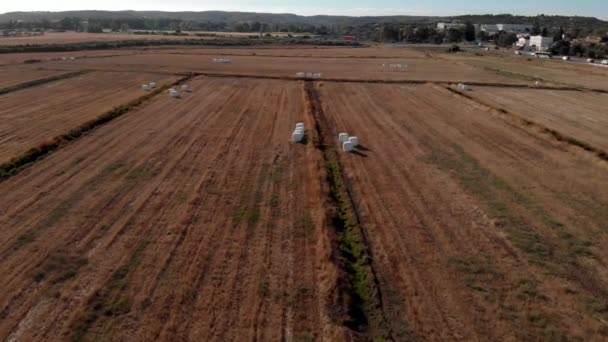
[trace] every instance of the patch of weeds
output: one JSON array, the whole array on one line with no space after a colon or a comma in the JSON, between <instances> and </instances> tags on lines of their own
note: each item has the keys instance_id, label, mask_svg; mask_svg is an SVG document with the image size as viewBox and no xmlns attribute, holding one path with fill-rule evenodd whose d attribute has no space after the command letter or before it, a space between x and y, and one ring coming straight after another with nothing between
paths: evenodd
<instances>
[{"instance_id":1,"label":"patch of weeds","mask_svg":"<svg viewBox=\"0 0 608 342\"><path fill-rule=\"evenodd\" d=\"M129 181L137 181L142 179L148 176L149 172L142 166L135 169L131 171L127 174L126 179Z\"/></svg>"},{"instance_id":2,"label":"patch of weeds","mask_svg":"<svg viewBox=\"0 0 608 342\"><path fill-rule=\"evenodd\" d=\"M608 303L602 300L590 297L585 300L585 305L587 309L591 312L596 313L607 313L608 311Z\"/></svg>"},{"instance_id":3,"label":"patch of weeds","mask_svg":"<svg viewBox=\"0 0 608 342\"><path fill-rule=\"evenodd\" d=\"M314 231L315 227L311 216L307 213L300 218L295 222L294 229L294 234L296 238L302 238L306 239L314 235Z\"/></svg>"},{"instance_id":4,"label":"patch of weeds","mask_svg":"<svg viewBox=\"0 0 608 342\"><path fill-rule=\"evenodd\" d=\"M89 329L94 325L96 321L103 317L110 318L126 314L130 312L133 302L131 298L122 292L128 287L129 281L129 276L134 268L140 263L143 253L149 242L145 240L138 244L132 253L128 261L116 270L105 285L92 297L89 303L89 309L85 315L85 318L76 323L72 336L72 341L82 341Z\"/></svg>"},{"instance_id":5,"label":"patch of weeds","mask_svg":"<svg viewBox=\"0 0 608 342\"><path fill-rule=\"evenodd\" d=\"M301 332L295 335L294 337L294 341L299 342L312 342L316 341L315 337L311 332L305 331L307 332Z\"/></svg>"},{"instance_id":6,"label":"patch of weeds","mask_svg":"<svg viewBox=\"0 0 608 342\"><path fill-rule=\"evenodd\" d=\"M32 242L35 238L35 234L32 230L28 230L17 238L16 244L16 248L19 248L27 244Z\"/></svg>"},{"instance_id":7,"label":"patch of weeds","mask_svg":"<svg viewBox=\"0 0 608 342\"><path fill-rule=\"evenodd\" d=\"M567 232L561 231L558 236L559 236L561 240L565 242L567 254L572 257L583 256L591 256L593 255L590 249L592 245L590 241L582 239L572 234Z\"/></svg>"},{"instance_id":8,"label":"patch of weeds","mask_svg":"<svg viewBox=\"0 0 608 342\"><path fill-rule=\"evenodd\" d=\"M465 275L464 280L466 286L476 291L483 292L489 292L492 290L491 283L502 278L502 274L495 270L495 268L489 259L483 260L472 257L466 258L450 258L449 263L459 271Z\"/></svg>"},{"instance_id":9,"label":"patch of weeds","mask_svg":"<svg viewBox=\"0 0 608 342\"><path fill-rule=\"evenodd\" d=\"M487 205L492 215L499 220L504 227L510 241L529 256L532 261L542 264L545 259L554 254L554 248L543 241L542 236L520 216L511 209L507 203L512 202L527 207L532 206L527 198L516 191L504 181L479 164L478 160L469 155L459 145L452 145L453 154L440 150L434 150L429 160L443 170L451 171L463 187L468 191L481 198Z\"/></svg>"},{"instance_id":10,"label":"patch of weeds","mask_svg":"<svg viewBox=\"0 0 608 342\"><path fill-rule=\"evenodd\" d=\"M517 297L522 300L529 299L539 299L546 300L547 298L543 294L539 293L536 282L532 280L528 279L522 279L519 283L517 290Z\"/></svg>"},{"instance_id":11,"label":"patch of weeds","mask_svg":"<svg viewBox=\"0 0 608 342\"><path fill-rule=\"evenodd\" d=\"M258 292L264 297L269 297L271 292L270 289L270 285L268 281L269 280L264 280L260 282L258 286Z\"/></svg>"},{"instance_id":12,"label":"patch of weeds","mask_svg":"<svg viewBox=\"0 0 608 342\"><path fill-rule=\"evenodd\" d=\"M351 211L345 187L343 183L339 164L334 161L327 161L326 166L330 187L330 194L335 203L336 214L334 218L334 226L339 229L339 242L340 254L346 273L346 285L343 290L349 295L348 310L350 320L347 325L357 331L366 331L370 323L374 324L376 329L384 325L383 318L375 312L375 286L369 258L357 223Z\"/></svg>"},{"instance_id":13,"label":"patch of weeds","mask_svg":"<svg viewBox=\"0 0 608 342\"><path fill-rule=\"evenodd\" d=\"M123 160L119 160L113 162L105 168L104 173L111 173L116 171L126 166L126 162Z\"/></svg>"},{"instance_id":14,"label":"patch of weeds","mask_svg":"<svg viewBox=\"0 0 608 342\"><path fill-rule=\"evenodd\" d=\"M279 196L278 192L273 192L269 201L269 206L272 208L277 208L279 205Z\"/></svg>"},{"instance_id":15,"label":"patch of weeds","mask_svg":"<svg viewBox=\"0 0 608 342\"><path fill-rule=\"evenodd\" d=\"M560 331L554 327L552 326L548 326L544 329L543 334L543 340L547 342L566 342L570 339L566 336Z\"/></svg>"},{"instance_id":16,"label":"patch of weeds","mask_svg":"<svg viewBox=\"0 0 608 342\"><path fill-rule=\"evenodd\" d=\"M282 180L283 175L283 171L281 167L279 166L278 166L274 168L270 175L270 181L275 184L279 184Z\"/></svg>"},{"instance_id":17,"label":"patch of weeds","mask_svg":"<svg viewBox=\"0 0 608 342\"><path fill-rule=\"evenodd\" d=\"M87 264L88 260L80 256L61 251L50 254L39 268L33 277L35 281L39 282L47 278L51 284L55 284L63 282L75 276L81 267Z\"/></svg>"},{"instance_id":18,"label":"patch of weeds","mask_svg":"<svg viewBox=\"0 0 608 342\"><path fill-rule=\"evenodd\" d=\"M175 195L175 200L176 198L177 203L182 204L186 202L188 198L186 193L182 191L177 191Z\"/></svg>"},{"instance_id":19,"label":"patch of weeds","mask_svg":"<svg viewBox=\"0 0 608 342\"><path fill-rule=\"evenodd\" d=\"M539 328L545 328L547 325L547 320L543 313L542 313L538 311L531 311L526 314L526 318L529 323L533 326Z\"/></svg>"},{"instance_id":20,"label":"patch of weeds","mask_svg":"<svg viewBox=\"0 0 608 342\"><path fill-rule=\"evenodd\" d=\"M258 222L260 218L260 210L259 206L256 206L250 210L247 211L247 217L246 215L248 225L251 226L255 226Z\"/></svg>"}]
</instances>

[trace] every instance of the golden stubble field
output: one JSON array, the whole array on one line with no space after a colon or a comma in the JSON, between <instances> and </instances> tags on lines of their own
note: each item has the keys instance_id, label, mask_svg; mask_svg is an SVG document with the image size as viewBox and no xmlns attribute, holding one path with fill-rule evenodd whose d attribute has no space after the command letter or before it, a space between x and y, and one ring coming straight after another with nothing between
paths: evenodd
<instances>
[{"instance_id":1,"label":"golden stubble field","mask_svg":"<svg viewBox=\"0 0 608 342\"><path fill-rule=\"evenodd\" d=\"M426 54L417 50L381 46L350 48L274 47L258 48L166 48L75 52L76 61L46 61L26 66L20 64L34 56L12 54L2 69L15 85L59 73L87 71L79 76L37 84L0 95L2 158L24 161L0 168L0 272L0 337L10 340L361 340L377 338L397 340L602 340L608 338L608 281L605 224L608 220L608 179L604 111L608 94L590 90L533 89L528 79L489 69L468 55ZM187 75L190 91L172 99L164 88L159 94L141 91L140 84L153 81L166 86ZM52 150L30 154L32 149L93 119L96 125ZM362 144L352 153L342 153L336 136L343 131L357 136ZM538 67L562 86L569 73L549 64ZM290 143L291 132L298 121L306 125L305 143ZM323 72L321 80L299 80L292 78L298 71ZM382 63L407 63L407 71L386 70ZM114 108L141 98L142 102L109 117ZM476 83L471 91L459 92L451 82ZM501 68L500 59L488 56L483 62ZM230 65L211 62L222 55L232 59ZM52 53L43 57L51 60L62 54ZM587 84L582 76L572 86Z\"/></svg>"}]
</instances>

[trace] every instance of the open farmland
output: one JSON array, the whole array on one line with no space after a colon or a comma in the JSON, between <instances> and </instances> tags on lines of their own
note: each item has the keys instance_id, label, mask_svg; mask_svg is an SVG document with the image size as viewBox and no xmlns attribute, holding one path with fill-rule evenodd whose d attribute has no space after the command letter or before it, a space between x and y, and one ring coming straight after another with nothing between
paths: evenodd
<instances>
[{"instance_id":1,"label":"open farmland","mask_svg":"<svg viewBox=\"0 0 608 342\"><path fill-rule=\"evenodd\" d=\"M410 59L404 58L339 58L299 57L287 58L267 56L237 56L231 57L231 63L225 64L214 63L213 58L222 56L158 53L152 53L134 56L119 56L111 58L78 60L72 63L50 62L44 66L65 70L86 69L122 71L127 70L149 71L160 70L168 72L179 72L194 71L206 73L219 73L231 75L245 75L279 77L288 77L293 78L297 72L320 72L326 78L353 80L389 80L393 81L406 80L414 81L418 80L452 82L493 82L513 84L526 84L526 82L507 76L499 75L491 71L485 71L463 64L447 63L431 58L427 59L417 58ZM387 70L382 64L398 63L407 65L407 71Z\"/></svg>"},{"instance_id":2,"label":"open farmland","mask_svg":"<svg viewBox=\"0 0 608 342\"><path fill-rule=\"evenodd\" d=\"M535 91L516 89L486 87L477 89L467 94L494 108L505 110L564 134L582 141L603 151L608 151L608 116L607 112L608 106L608 94L600 94L589 92L571 92L539 90Z\"/></svg>"},{"instance_id":3,"label":"open farmland","mask_svg":"<svg viewBox=\"0 0 608 342\"><path fill-rule=\"evenodd\" d=\"M131 40L165 40L203 39L200 37L192 36L158 35L119 33L92 33L70 32L57 32L55 33L46 33L45 35L25 37L16 37L0 38L0 46L26 45L49 44L64 44L88 42L107 42Z\"/></svg>"},{"instance_id":4,"label":"open farmland","mask_svg":"<svg viewBox=\"0 0 608 342\"><path fill-rule=\"evenodd\" d=\"M266 341L363 341L367 340L422 341L599 341L608 339L608 234L608 157L600 152L608 149L605 93L567 90L571 86L597 88L599 73L581 74L571 80L573 69L533 63L534 70L550 75L541 86L533 86L533 79L510 71L512 59L387 46L349 48L264 46L259 48L173 47L73 52L76 61L50 61L63 53L8 55L3 70L24 86L0 96L0 164L119 108L119 114L95 121L85 132L31 158L0 178L0 340ZM144 93L139 86L150 81L178 87L182 95L174 99L165 91ZM343 131L359 137L361 145L351 154L342 151L336 137ZM306 123L306 139L300 145L289 141L296 122ZM68 73L71 77L32 85L27 80ZM295 72L323 72L319 80L296 80ZM407 63L405 72L382 68L383 63ZM455 89L459 81L472 84L472 92ZM228 65L212 62L223 56L232 60ZM41 59L34 65L20 65L28 59ZM181 84L190 85L191 92L181 91Z\"/></svg>"},{"instance_id":5,"label":"open farmland","mask_svg":"<svg viewBox=\"0 0 608 342\"><path fill-rule=\"evenodd\" d=\"M3 192L15 195L2 201L3 242L1 246L3 276L1 302L4 318L0 326L0 335L23 339L71 336L88 339L104 336L113 339L136 337L143 340L186 338L193 340L224 340L297 338L319 333L331 335L340 331L331 327L323 301L335 281L327 238L322 230L324 215L318 170L321 165L311 145L289 145L285 134L295 122L306 119L300 84L294 83L202 79L192 82L192 87L205 96L188 94L178 101L163 97L99 130L43 161L42 168L30 169L2 184ZM35 317L54 317L51 321Z\"/></svg>"},{"instance_id":6,"label":"open farmland","mask_svg":"<svg viewBox=\"0 0 608 342\"><path fill-rule=\"evenodd\" d=\"M608 256L603 246L608 242L604 230L608 217L608 175L604 166L569 153L541 137L535 137L502 121L488 110L481 109L437 86L404 86L323 84L319 91L324 105L327 133L334 137L343 131L359 136L365 148L354 154L340 154L341 159L381 274L386 276L380 284L390 298L385 300L402 304L406 319L420 336L434 340L535 340L549 334L595 339L604 326L584 307L587 296L601 302L606 300L607 269L603 262ZM531 321L530 314L542 317L542 325ZM566 288L573 289L570 295L564 293Z\"/></svg>"},{"instance_id":7,"label":"open farmland","mask_svg":"<svg viewBox=\"0 0 608 342\"><path fill-rule=\"evenodd\" d=\"M608 91L608 69L595 67L587 65L565 63L559 60L539 60L531 58L519 57L494 57L486 56L482 57L476 56L447 56L453 63L457 60L467 65L477 67L481 70L488 71L493 71L499 75L507 75L531 82L538 80L560 84Z\"/></svg>"},{"instance_id":8,"label":"open farmland","mask_svg":"<svg viewBox=\"0 0 608 342\"><path fill-rule=\"evenodd\" d=\"M129 102L146 94L141 89L141 84L156 81L160 87L174 78L170 75L131 73L93 72L77 77L53 82L36 87L0 96L0 164L9 160L28 150L51 140L57 136L76 128L86 122L94 119L118 106Z\"/></svg>"},{"instance_id":9,"label":"open farmland","mask_svg":"<svg viewBox=\"0 0 608 342\"><path fill-rule=\"evenodd\" d=\"M28 66L18 66L4 67L0 66L0 90L12 87L24 83L40 79L42 79L66 73L65 71L49 70L33 68Z\"/></svg>"}]
</instances>

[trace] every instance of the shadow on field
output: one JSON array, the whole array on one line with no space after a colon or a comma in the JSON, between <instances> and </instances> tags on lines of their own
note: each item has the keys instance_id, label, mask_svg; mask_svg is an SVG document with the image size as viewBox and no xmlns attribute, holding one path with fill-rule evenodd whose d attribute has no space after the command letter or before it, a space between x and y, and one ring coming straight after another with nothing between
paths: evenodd
<instances>
[{"instance_id":1,"label":"shadow on field","mask_svg":"<svg viewBox=\"0 0 608 342\"><path fill-rule=\"evenodd\" d=\"M360 144L358 144L355 148L359 150L368 152L372 152L372 150L371 150L365 146Z\"/></svg>"},{"instance_id":2,"label":"shadow on field","mask_svg":"<svg viewBox=\"0 0 608 342\"><path fill-rule=\"evenodd\" d=\"M363 153L362 152L357 150L353 150L351 153L358 156L365 158L369 157L368 156L367 154Z\"/></svg>"}]
</instances>

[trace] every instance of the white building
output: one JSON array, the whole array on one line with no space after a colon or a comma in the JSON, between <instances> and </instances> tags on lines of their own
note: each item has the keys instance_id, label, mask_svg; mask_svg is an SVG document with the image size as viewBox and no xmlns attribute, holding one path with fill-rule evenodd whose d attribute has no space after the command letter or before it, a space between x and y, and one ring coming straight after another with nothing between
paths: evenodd
<instances>
[{"instance_id":1,"label":"white building","mask_svg":"<svg viewBox=\"0 0 608 342\"><path fill-rule=\"evenodd\" d=\"M439 22L441 23L437 23L437 29L440 30L459 29L465 28L466 26L465 24L461 23L447 23Z\"/></svg>"},{"instance_id":2,"label":"white building","mask_svg":"<svg viewBox=\"0 0 608 342\"><path fill-rule=\"evenodd\" d=\"M482 24L479 29L481 30L479 31L483 31L490 35L493 35L499 32L497 25L493 24Z\"/></svg>"},{"instance_id":3,"label":"white building","mask_svg":"<svg viewBox=\"0 0 608 342\"><path fill-rule=\"evenodd\" d=\"M523 47L522 48L529 46L530 39L526 37L520 37L517 43L515 44L519 47Z\"/></svg>"},{"instance_id":4,"label":"white building","mask_svg":"<svg viewBox=\"0 0 608 342\"><path fill-rule=\"evenodd\" d=\"M531 47L536 47L537 51L546 51L552 46L553 42L553 37L545 37L538 35L540 36L532 36L530 37L530 41L529 43Z\"/></svg>"}]
</instances>

